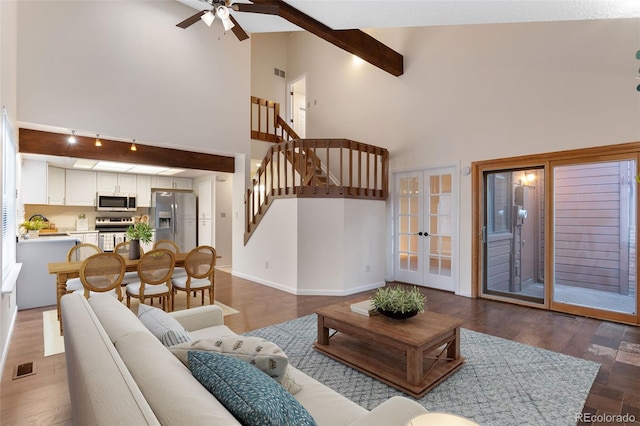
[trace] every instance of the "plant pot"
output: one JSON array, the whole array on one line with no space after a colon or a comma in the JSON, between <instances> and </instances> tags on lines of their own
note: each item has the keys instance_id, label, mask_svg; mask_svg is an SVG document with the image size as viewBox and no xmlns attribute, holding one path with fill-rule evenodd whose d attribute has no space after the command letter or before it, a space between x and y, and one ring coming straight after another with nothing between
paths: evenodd
<instances>
[{"instance_id":1,"label":"plant pot","mask_svg":"<svg viewBox=\"0 0 640 426\"><path fill-rule=\"evenodd\" d=\"M37 238L39 237L39 230L29 230L28 233L28 235L30 239Z\"/></svg>"},{"instance_id":2,"label":"plant pot","mask_svg":"<svg viewBox=\"0 0 640 426\"><path fill-rule=\"evenodd\" d=\"M130 240L129 243L129 259L131 260L135 260L140 258L140 240Z\"/></svg>"},{"instance_id":3,"label":"plant pot","mask_svg":"<svg viewBox=\"0 0 640 426\"><path fill-rule=\"evenodd\" d=\"M380 309L378 309L378 312L390 318L395 319L406 319L414 316L419 312L417 311L401 312L397 312L387 311Z\"/></svg>"}]
</instances>

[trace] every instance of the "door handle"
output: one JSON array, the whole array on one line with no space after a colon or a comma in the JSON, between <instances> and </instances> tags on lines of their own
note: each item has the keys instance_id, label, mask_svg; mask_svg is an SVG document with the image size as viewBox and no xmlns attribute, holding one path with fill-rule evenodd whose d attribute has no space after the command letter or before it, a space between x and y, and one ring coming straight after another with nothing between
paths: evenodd
<instances>
[{"instance_id":1,"label":"door handle","mask_svg":"<svg viewBox=\"0 0 640 426\"><path fill-rule=\"evenodd\" d=\"M425 236L429 236L429 233L425 231L425 232L419 231L421 232L419 232L416 234L413 235Z\"/></svg>"}]
</instances>

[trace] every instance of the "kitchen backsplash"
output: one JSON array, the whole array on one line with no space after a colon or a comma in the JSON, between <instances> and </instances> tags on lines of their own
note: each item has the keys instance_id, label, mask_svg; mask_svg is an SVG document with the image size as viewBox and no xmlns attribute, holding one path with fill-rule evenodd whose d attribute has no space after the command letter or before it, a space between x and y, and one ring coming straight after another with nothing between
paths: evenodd
<instances>
[{"instance_id":1,"label":"kitchen backsplash","mask_svg":"<svg viewBox=\"0 0 640 426\"><path fill-rule=\"evenodd\" d=\"M146 214L149 214L149 208L138 208L136 212L101 212L95 211L95 208L87 207L44 205L35 205L25 204L25 221L35 214L40 214L47 218L49 222L54 223L59 232L76 231L76 219L82 214L86 215L88 222L89 230L95 230L95 217L128 217Z\"/></svg>"}]
</instances>

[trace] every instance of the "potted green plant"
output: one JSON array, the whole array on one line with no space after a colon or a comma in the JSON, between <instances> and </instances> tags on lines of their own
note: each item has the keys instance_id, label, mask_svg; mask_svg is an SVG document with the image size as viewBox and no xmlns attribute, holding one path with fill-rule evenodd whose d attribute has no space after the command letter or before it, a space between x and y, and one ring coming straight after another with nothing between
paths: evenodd
<instances>
[{"instance_id":1,"label":"potted green plant","mask_svg":"<svg viewBox=\"0 0 640 426\"><path fill-rule=\"evenodd\" d=\"M44 220L38 217L34 217L32 220L24 221L21 225L27 232L30 237L37 237L41 229L45 227L45 223Z\"/></svg>"},{"instance_id":2,"label":"potted green plant","mask_svg":"<svg viewBox=\"0 0 640 426\"><path fill-rule=\"evenodd\" d=\"M387 287L378 288L371 298L374 307L382 314L394 318L400 319L412 317L419 312L424 312L424 305L427 298L415 286L410 289L399 286Z\"/></svg>"},{"instance_id":3,"label":"potted green plant","mask_svg":"<svg viewBox=\"0 0 640 426\"><path fill-rule=\"evenodd\" d=\"M147 244L151 242L152 236L152 229L148 222L148 216L146 215L134 217L134 224L129 226L126 232L127 238L130 242L129 249L129 259L138 259L140 256L140 242Z\"/></svg>"}]
</instances>

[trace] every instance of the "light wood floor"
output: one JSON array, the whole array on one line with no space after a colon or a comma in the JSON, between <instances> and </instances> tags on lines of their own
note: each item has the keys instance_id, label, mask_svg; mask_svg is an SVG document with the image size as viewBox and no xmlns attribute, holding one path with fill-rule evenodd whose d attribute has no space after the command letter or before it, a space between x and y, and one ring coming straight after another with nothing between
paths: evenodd
<instances>
[{"instance_id":1,"label":"light wood floor","mask_svg":"<svg viewBox=\"0 0 640 426\"><path fill-rule=\"evenodd\" d=\"M600 362L602 366L586 402L585 411L590 413L629 414L635 415L636 425L640 424L640 328L591 319L560 314L498 302L461 297L445 292L423 289L428 298L427 306L430 310L458 317L465 321L462 327L582 358ZM53 307L19 311L16 324L0 386L0 425L43 425L72 424L70 403L67 387L64 354L43 357L42 312ZM237 309L240 313L225 317L225 323L234 331L241 333L313 313L315 308L342 300L367 297L370 292L344 297L312 296L296 296L232 276L226 272L216 271L216 300ZM35 360L36 374L12 381L14 366ZM185 294L180 294L176 301L176 309L184 309ZM199 299L191 305L200 305Z\"/></svg>"}]
</instances>

